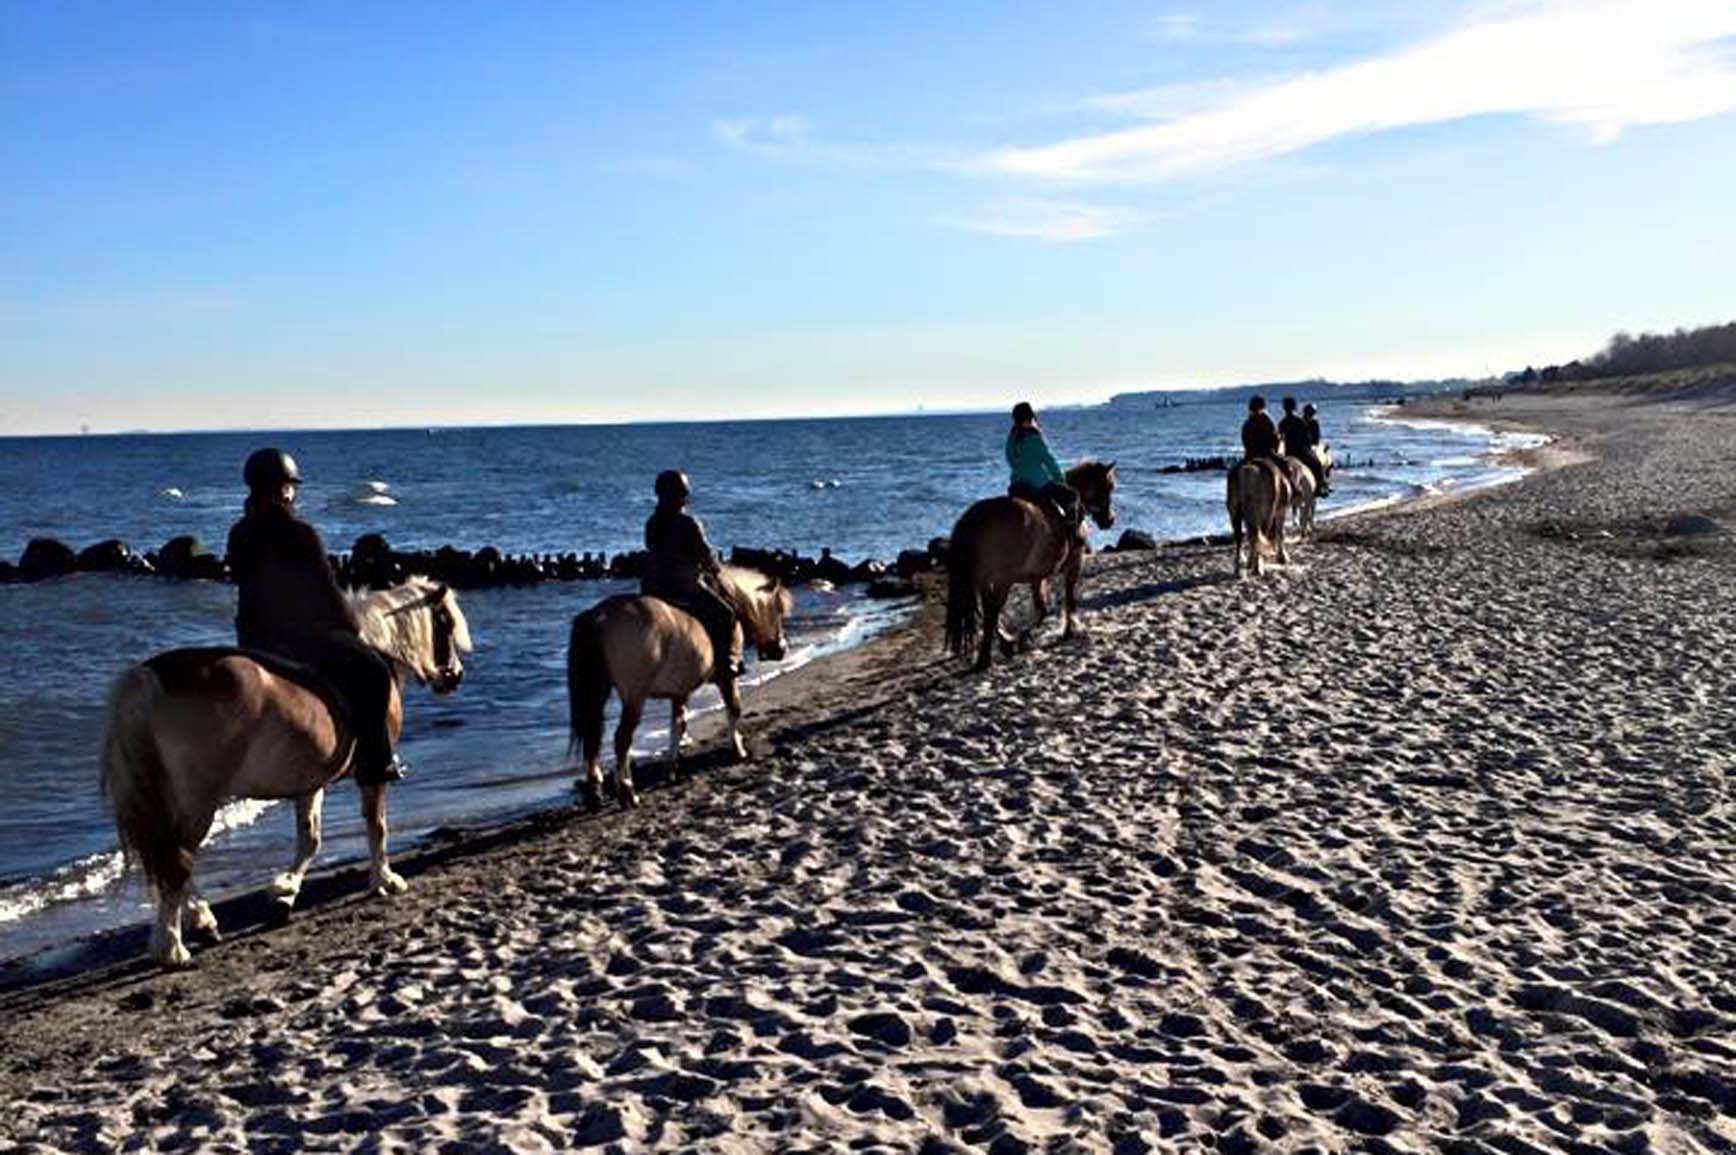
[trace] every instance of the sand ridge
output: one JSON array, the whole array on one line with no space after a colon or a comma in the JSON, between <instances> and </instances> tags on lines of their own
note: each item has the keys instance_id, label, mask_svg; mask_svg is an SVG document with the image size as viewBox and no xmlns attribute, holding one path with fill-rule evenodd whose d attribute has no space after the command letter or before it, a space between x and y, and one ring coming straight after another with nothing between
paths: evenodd
<instances>
[{"instance_id":1,"label":"sand ridge","mask_svg":"<svg viewBox=\"0 0 1736 1155\"><path fill-rule=\"evenodd\" d=\"M922 629L867 653L775 735L763 760L652 794L644 810L573 823L425 874L402 900L335 907L207 954L199 971L48 998L6 1012L0 1133L30 1150L298 1150L1117 1151L1169 1150L1720 1151L1736 1145L1736 825L1728 783L1736 724L1736 555L1727 532L1671 533L1689 515L1736 526L1732 412L1509 397L1503 415L1560 431L1580 462L1474 498L1331 526L1277 577L1234 582L1225 546L1099 560L1084 585L1084 644L1054 640L982 677L934 660Z\"/></svg>"}]
</instances>

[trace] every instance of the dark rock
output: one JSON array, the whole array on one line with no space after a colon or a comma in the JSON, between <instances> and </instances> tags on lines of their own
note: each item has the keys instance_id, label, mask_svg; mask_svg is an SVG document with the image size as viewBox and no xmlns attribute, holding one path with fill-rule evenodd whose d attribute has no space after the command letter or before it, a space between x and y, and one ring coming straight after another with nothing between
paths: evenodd
<instances>
[{"instance_id":1,"label":"dark rock","mask_svg":"<svg viewBox=\"0 0 1736 1155\"><path fill-rule=\"evenodd\" d=\"M155 563L157 571L165 576L183 580L223 580L227 574L227 568L224 560L213 555L200 539L189 534L172 538L157 553Z\"/></svg>"},{"instance_id":2,"label":"dark rock","mask_svg":"<svg viewBox=\"0 0 1736 1155\"><path fill-rule=\"evenodd\" d=\"M923 550L904 550L899 553L895 563L894 570L900 578L908 579L920 573L928 572L934 568L935 563L931 552Z\"/></svg>"},{"instance_id":3,"label":"dark rock","mask_svg":"<svg viewBox=\"0 0 1736 1155\"><path fill-rule=\"evenodd\" d=\"M857 582L871 582L883 578L887 572L886 566L874 559L866 559L854 566L850 572L851 580Z\"/></svg>"},{"instance_id":4,"label":"dark rock","mask_svg":"<svg viewBox=\"0 0 1736 1155\"><path fill-rule=\"evenodd\" d=\"M1154 538L1149 534L1141 530L1130 528L1123 533L1118 540L1115 547L1118 552L1154 550L1157 544Z\"/></svg>"},{"instance_id":5,"label":"dark rock","mask_svg":"<svg viewBox=\"0 0 1736 1155\"><path fill-rule=\"evenodd\" d=\"M946 537L937 537L930 540L928 547L928 553L934 564L943 567L947 564L951 546L950 539Z\"/></svg>"},{"instance_id":6,"label":"dark rock","mask_svg":"<svg viewBox=\"0 0 1736 1155\"><path fill-rule=\"evenodd\" d=\"M14 582L19 580L19 572L16 566L8 561L0 560L0 584Z\"/></svg>"},{"instance_id":7,"label":"dark rock","mask_svg":"<svg viewBox=\"0 0 1736 1155\"><path fill-rule=\"evenodd\" d=\"M849 565L831 554L830 549L823 549L821 557L813 566L812 577L829 582L835 585L849 583L852 579L852 570Z\"/></svg>"},{"instance_id":8,"label":"dark rock","mask_svg":"<svg viewBox=\"0 0 1736 1155\"><path fill-rule=\"evenodd\" d=\"M128 544L116 539L110 539L90 546L79 552L76 559L76 568L82 572L96 572L119 573L132 571L137 556Z\"/></svg>"},{"instance_id":9,"label":"dark rock","mask_svg":"<svg viewBox=\"0 0 1736 1155\"><path fill-rule=\"evenodd\" d=\"M636 580L644 575L648 554L644 551L632 551L616 556L609 561L608 573L611 578L626 580Z\"/></svg>"},{"instance_id":10,"label":"dark rock","mask_svg":"<svg viewBox=\"0 0 1736 1155\"><path fill-rule=\"evenodd\" d=\"M18 565L19 577L25 581L35 581L72 573L76 565L76 555L72 548L61 542L46 538L34 538L28 543Z\"/></svg>"},{"instance_id":11,"label":"dark rock","mask_svg":"<svg viewBox=\"0 0 1736 1155\"><path fill-rule=\"evenodd\" d=\"M895 579L882 579L871 582L867 587L866 596L872 599L894 599L916 597L918 592L915 586L909 580Z\"/></svg>"}]
</instances>

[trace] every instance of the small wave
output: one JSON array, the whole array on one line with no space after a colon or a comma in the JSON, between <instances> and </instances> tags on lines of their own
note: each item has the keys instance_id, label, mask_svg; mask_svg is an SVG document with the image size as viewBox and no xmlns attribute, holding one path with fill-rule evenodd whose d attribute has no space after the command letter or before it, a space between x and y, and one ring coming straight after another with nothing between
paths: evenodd
<instances>
[{"instance_id":1,"label":"small wave","mask_svg":"<svg viewBox=\"0 0 1736 1155\"><path fill-rule=\"evenodd\" d=\"M356 498L356 504L367 506L386 507L399 505L397 500L385 494L370 494Z\"/></svg>"},{"instance_id":2,"label":"small wave","mask_svg":"<svg viewBox=\"0 0 1736 1155\"><path fill-rule=\"evenodd\" d=\"M380 480L371 480L366 480L362 483L364 488L374 493L384 494L391 488L387 482Z\"/></svg>"},{"instance_id":3,"label":"small wave","mask_svg":"<svg viewBox=\"0 0 1736 1155\"><path fill-rule=\"evenodd\" d=\"M27 880L0 888L0 924L21 920L51 905L92 897L111 887L124 874L125 858L118 849L89 856L66 865L44 878Z\"/></svg>"},{"instance_id":4,"label":"small wave","mask_svg":"<svg viewBox=\"0 0 1736 1155\"><path fill-rule=\"evenodd\" d=\"M162 489L158 492L158 496L166 500L175 501L179 501L184 500L186 495L183 490L178 487L171 486Z\"/></svg>"}]
</instances>

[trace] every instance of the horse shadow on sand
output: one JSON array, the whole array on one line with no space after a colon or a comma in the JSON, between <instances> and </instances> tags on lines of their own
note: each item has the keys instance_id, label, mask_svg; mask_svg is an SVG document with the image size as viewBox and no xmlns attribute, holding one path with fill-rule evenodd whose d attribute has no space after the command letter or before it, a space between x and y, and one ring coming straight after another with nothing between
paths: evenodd
<instances>
[{"instance_id":1,"label":"horse shadow on sand","mask_svg":"<svg viewBox=\"0 0 1736 1155\"><path fill-rule=\"evenodd\" d=\"M1080 597L1079 606L1081 610L1106 610L1141 603L1203 587L1234 583L1237 579L1233 575L1222 572L1201 574L1164 581L1146 583L1119 590Z\"/></svg>"}]
</instances>

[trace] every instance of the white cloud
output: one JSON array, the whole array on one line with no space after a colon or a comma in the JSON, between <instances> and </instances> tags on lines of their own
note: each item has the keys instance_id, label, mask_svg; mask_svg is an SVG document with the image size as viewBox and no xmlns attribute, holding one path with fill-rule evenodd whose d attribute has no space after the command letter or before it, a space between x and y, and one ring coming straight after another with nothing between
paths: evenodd
<instances>
[{"instance_id":1,"label":"white cloud","mask_svg":"<svg viewBox=\"0 0 1736 1155\"><path fill-rule=\"evenodd\" d=\"M940 222L953 227L996 236L1035 239L1051 243L1074 243L1105 238L1124 232L1146 219L1144 214L1125 208L1076 202L1027 200L1009 205L983 216L950 219Z\"/></svg>"},{"instance_id":2,"label":"white cloud","mask_svg":"<svg viewBox=\"0 0 1736 1155\"><path fill-rule=\"evenodd\" d=\"M713 121L713 135L722 142L766 155L782 156L807 143L809 124L805 117L791 114L730 118L719 118Z\"/></svg>"},{"instance_id":3,"label":"white cloud","mask_svg":"<svg viewBox=\"0 0 1736 1155\"><path fill-rule=\"evenodd\" d=\"M1524 115L1585 129L1595 141L1610 142L1630 127L1689 121L1736 110L1736 63L1728 41L1736 35L1736 3L1731 0L1608 0L1602 3L1559 3L1477 22L1413 47L1331 70L1259 85L1230 95L1214 107L1177 114L1163 110L1166 91L1173 108L1176 89L1122 95L1123 108L1137 112L1142 103L1166 117L1161 122L1113 132L1085 135L1039 147L1001 149L970 158L962 167L975 172L1062 181L1160 182L1289 154L1336 138L1491 115Z\"/></svg>"},{"instance_id":4,"label":"white cloud","mask_svg":"<svg viewBox=\"0 0 1736 1155\"><path fill-rule=\"evenodd\" d=\"M1250 26L1230 28L1209 24L1194 12L1170 12L1159 16L1152 25L1153 34L1160 40L1185 43L1230 44L1272 48L1290 46L1312 38L1326 22L1325 10L1319 5L1311 5L1294 11L1283 17Z\"/></svg>"}]
</instances>

